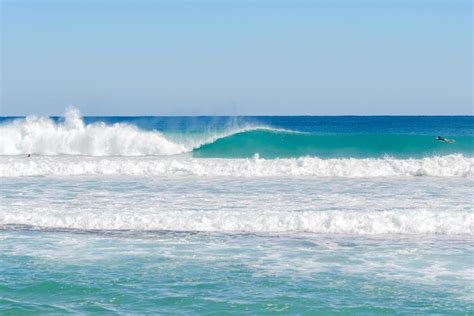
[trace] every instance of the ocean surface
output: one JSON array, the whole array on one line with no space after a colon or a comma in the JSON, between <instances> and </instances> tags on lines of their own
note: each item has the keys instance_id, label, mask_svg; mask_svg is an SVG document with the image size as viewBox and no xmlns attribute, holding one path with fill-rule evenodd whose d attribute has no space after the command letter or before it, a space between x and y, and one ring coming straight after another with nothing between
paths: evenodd
<instances>
[{"instance_id":1,"label":"ocean surface","mask_svg":"<svg viewBox=\"0 0 474 316\"><path fill-rule=\"evenodd\" d=\"M418 117L377 116L371 117L83 117L72 107L61 117L0 117L0 314L69 314L86 313L131 314L234 314L359 315L398 314L474 315L474 116ZM452 144L436 141L436 135L455 140Z\"/></svg>"}]
</instances>

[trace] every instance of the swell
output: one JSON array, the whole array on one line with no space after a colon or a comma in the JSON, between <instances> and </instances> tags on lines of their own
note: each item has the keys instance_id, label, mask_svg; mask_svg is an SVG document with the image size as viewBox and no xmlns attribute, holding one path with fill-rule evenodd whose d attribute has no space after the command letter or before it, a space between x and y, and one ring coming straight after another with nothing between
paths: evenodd
<instances>
[{"instance_id":1,"label":"swell","mask_svg":"<svg viewBox=\"0 0 474 316\"><path fill-rule=\"evenodd\" d=\"M396 159L391 157L358 159L351 158L335 159L323 159L315 157L288 158L282 159L261 159L257 155L249 159L227 159L215 158L209 159L185 157L81 157L60 156L8 157L0 157L0 177L47 176L118 175L141 176L160 176L175 175L198 176L253 177L298 176L325 177L389 177L406 176L459 177L472 177L474 172L474 158L457 154L416 159Z\"/></svg>"}]
</instances>

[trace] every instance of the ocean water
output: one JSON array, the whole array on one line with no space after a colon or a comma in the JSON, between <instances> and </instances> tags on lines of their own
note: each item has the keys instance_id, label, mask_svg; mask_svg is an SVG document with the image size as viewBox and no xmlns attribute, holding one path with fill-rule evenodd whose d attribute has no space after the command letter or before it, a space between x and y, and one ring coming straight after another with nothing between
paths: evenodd
<instances>
[{"instance_id":1,"label":"ocean water","mask_svg":"<svg viewBox=\"0 0 474 316\"><path fill-rule=\"evenodd\" d=\"M473 209L474 141L474 120L473 116L457 117L82 117L76 109L69 109L63 117L0 117L0 314L62 314L93 313L126 314L264 314L331 315L412 314L465 315L474 313L474 213ZM456 141L449 144L434 140L439 135Z\"/></svg>"}]
</instances>

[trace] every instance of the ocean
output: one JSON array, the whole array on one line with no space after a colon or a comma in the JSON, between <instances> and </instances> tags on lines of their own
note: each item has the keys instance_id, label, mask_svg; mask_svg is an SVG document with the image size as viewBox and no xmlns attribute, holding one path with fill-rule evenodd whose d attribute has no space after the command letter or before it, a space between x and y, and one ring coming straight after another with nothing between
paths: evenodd
<instances>
[{"instance_id":1,"label":"ocean","mask_svg":"<svg viewBox=\"0 0 474 316\"><path fill-rule=\"evenodd\" d=\"M474 217L473 204L474 146L474 116L355 116L182 117L83 117L72 107L61 117L0 117L0 314L228 314L363 315L396 314L474 315ZM436 136L454 139L453 143L439 142Z\"/></svg>"}]
</instances>

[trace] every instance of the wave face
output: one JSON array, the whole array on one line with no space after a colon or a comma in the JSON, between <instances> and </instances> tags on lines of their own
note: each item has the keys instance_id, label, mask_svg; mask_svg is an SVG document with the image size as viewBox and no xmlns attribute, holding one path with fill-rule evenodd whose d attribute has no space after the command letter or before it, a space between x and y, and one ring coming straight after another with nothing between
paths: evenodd
<instances>
[{"instance_id":1,"label":"wave face","mask_svg":"<svg viewBox=\"0 0 474 316\"><path fill-rule=\"evenodd\" d=\"M218 139L211 143L203 145L193 151L194 157L207 157L238 158L249 157L256 153L265 158L312 156L323 158L337 158L348 157L357 158L380 157L387 155L399 158L421 157L459 153L470 156L474 155L474 138L466 136L456 138L456 142L451 144L441 143L430 136L408 135L320 135L270 130L253 130L240 132Z\"/></svg>"},{"instance_id":2,"label":"wave face","mask_svg":"<svg viewBox=\"0 0 474 316\"><path fill-rule=\"evenodd\" d=\"M237 123L232 120L201 118L189 118L176 122L171 118L161 118L160 122L153 118L82 118L77 110L71 108L65 114L64 118L59 119L36 117L3 121L0 125L0 156L33 154L40 155L125 156L165 156L189 153L196 158L249 158L257 154L263 158L296 158L308 156L322 158L382 158L386 156L405 159L461 154L467 157L474 157L474 139L469 125L472 120L462 117L451 124L461 124L459 135L454 137L456 142L448 144L434 140L434 135L428 135L422 130L414 129L418 134L414 134L411 127L395 131L402 134L387 134L393 124L407 124L405 117L399 122L385 122L386 129L377 119L373 119L376 126L380 125L376 134L370 130L366 133L361 132L357 124L353 125L353 132L349 132L346 125L341 127L339 133L326 133L331 130L328 126L318 127L319 120L311 121L307 118L301 118L289 123L276 118L274 122L247 118ZM412 126L421 125L426 119L413 119ZM452 128L444 127L445 132L454 133ZM436 121L432 124L441 124L442 121Z\"/></svg>"},{"instance_id":3,"label":"wave face","mask_svg":"<svg viewBox=\"0 0 474 316\"><path fill-rule=\"evenodd\" d=\"M73 157L69 156L20 158L16 157L0 157L0 177L95 175L121 175L144 176L172 175L215 176L247 177L304 176L327 177L385 177L408 176L457 177L472 177L474 172L474 158L458 155L439 156L420 159L398 159L388 158L376 159L372 158L364 159L325 159L310 157L279 159L262 159L256 156L250 159L209 159L182 157L127 157Z\"/></svg>"}]
</instances>

